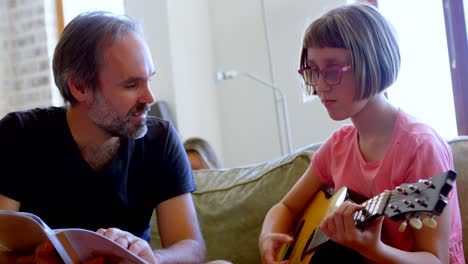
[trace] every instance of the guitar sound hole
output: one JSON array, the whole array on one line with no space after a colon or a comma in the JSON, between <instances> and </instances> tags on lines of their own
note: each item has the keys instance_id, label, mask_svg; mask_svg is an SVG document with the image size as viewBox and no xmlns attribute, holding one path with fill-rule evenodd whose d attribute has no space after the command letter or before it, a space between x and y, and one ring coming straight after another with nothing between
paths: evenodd
<instances>
[{"instance_id":1,"label":"guitar sound hole","mask_svg":"<svg viewBox=\"0 0 468 264\"><path fill-rule=\"evenodd\" d=\"M293 249L294 249L296 241L300 234L303 228L305 222L303 219L300 224L296 230L295 234L294 235L294 241L288 246L286 251L282 259L283 260L289 260L290 257Z\"/></svg>"}]
</instances>

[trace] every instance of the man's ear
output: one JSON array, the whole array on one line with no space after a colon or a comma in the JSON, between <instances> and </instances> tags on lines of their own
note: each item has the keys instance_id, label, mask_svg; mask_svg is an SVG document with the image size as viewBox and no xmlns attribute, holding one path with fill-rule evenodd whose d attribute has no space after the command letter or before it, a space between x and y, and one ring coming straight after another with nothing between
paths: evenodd
<instances>
[{"instance_id":1,"label":"man's ear","mask_svg":"<svg viewBox=\"0 0 468 264\"><path fill-rule=\"evenodd\" d=\"M68 86L72 95L78 102L82 102L87 100L90 92L88 88L76 81L75 82L71 76L69 76L67 80Z\"/></svg>"}]
</instances>

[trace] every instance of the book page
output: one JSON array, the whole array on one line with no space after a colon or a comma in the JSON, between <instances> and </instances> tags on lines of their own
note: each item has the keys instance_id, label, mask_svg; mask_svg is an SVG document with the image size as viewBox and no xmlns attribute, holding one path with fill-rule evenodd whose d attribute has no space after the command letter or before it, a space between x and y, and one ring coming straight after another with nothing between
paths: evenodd
<instances>
[{"instance_id":1,"label":"book page","mask_svg":"<svg viewBox=\"0 0 468 264\"><path fill-rule=\"evenodd\" d=\"M36 216L28 213L0 210L0 250L7 251L14 251L28 253L32 253L38 245L48 240L47 231L43 228L47 226Z\"/></svg>"},{"instance_id":2,"label":"book page","mask_svg":"<svg viewBox=\"0 0 468 264\"><path fill-rule=\"evenodd\" d=\"M137 264L146 263L144 260L106 237L95 232L83 229L73 228L67 229L59 229L55 230L58 239L61 243L63 247L68 253L73 263L80 263L96 257L103 256L107 259L111 260L112 263L127 264Z\"/></svg>"}]
</instances>

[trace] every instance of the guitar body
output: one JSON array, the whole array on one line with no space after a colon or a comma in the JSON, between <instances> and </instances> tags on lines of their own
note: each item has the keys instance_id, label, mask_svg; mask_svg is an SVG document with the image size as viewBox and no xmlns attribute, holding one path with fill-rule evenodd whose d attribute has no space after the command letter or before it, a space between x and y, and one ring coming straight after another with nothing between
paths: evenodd
<instances>
[{"instance_id":1,"label":"guitar body","mask_svg":"<svg viewBox=\"0 0 468 264\"><path fill-rule=\"evenodd\" d=\"M391 191L387 190L360 204L363 208L353 213L353 220L358 228L364 228L368 224L382 216L388 217L391 221L402 221L399 231L403 232L408 222L413 228L421 229L423 225L434 229L437 225L432 216L441 214L448 202L447 197L455 182L456 173L450 170L426 180L420 180L416 183L403 183ZM348 193L347 187L343 187L328 199L324 191L318 191L297 222L294 228L294 241L290 244L284 244L280 249L278 256L278 261L287 260L292 264L325 263L364 263L364 258L357 253L332 241L321 231L320 226L323 220L332 213L347 199Z\"/></svg>"},{"instance_id":2,"label":"guitar body","mask_svg":"<svg viewBox=\"0 0 468 264\"><path fill-rule=\"evenodd\" d=\"M319 240L324 239L323 244L329 239L326 236L322 237L322 232L318 229L324 219L345 201L347 195L347 191L346 187L343 187L331 197L328 200L327 195L324 191L318 191L310 203L304 211L301 217L295 226L294 242L288 245L283 245L278 255L279 257L279 261L288 259L293 264L299 263L301 264L310 262L317 249L318 248L308 249L312 241L311 241L314 236Z\"/></svg>"}]
</instances>

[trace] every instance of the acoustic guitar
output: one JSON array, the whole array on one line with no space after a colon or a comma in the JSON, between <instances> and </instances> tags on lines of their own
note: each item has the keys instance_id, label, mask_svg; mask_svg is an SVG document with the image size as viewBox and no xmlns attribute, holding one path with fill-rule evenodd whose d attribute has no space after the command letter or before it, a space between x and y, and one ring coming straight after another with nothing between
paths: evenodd
<instances>
[{"instance_id":1,"label":"acoustic guitar","mask_svg":"<svg viewBox=\"0 0 468 264\"><path fill-rule=\"evenodd\" d=\"M353 218L357 227L363 229L369 223L381 216L385 216L394 221L403 221L399 229L400 233L404 231L408 223L414 228L421 229L423 225L432 228L437 227L437 222L433 219L433 215L440 215L443 211L448 202L447 196L452 188L456 178L456 173L450 170L441 174L425 180L410 184L405 183L397 187L392 191L387 190L376 196L362 203L363 209L354 213ZM293 234L294 240L291 244L284 244L281 248L278 255L278 261L289 260L291 264L301 263L311 263L312 256L320 251L322 246L329 242L329 238L319 228L322 221L348 198L348 191L346 187L343 187L330 197L325 191L319 191L314 197L302 214L295 226Z\"/></svg>"}]
</instances>

